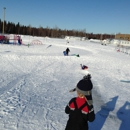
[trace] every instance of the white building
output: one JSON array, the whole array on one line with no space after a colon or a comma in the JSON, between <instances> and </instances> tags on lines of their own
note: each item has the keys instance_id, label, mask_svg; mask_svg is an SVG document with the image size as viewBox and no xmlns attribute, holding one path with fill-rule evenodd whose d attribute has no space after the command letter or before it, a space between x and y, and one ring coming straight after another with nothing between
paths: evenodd
<instances>
[{"instance_id":1,"label":"white building","mask_svg":"<svg viewBox=\"0 0 130 130\"><path fill-rule=\"evenodd\" d=\"M86 40L86 37L81 37L69 36L65 36L65 39L68 40L80 40L81 41Z\"/></svg>"}]
</instances>

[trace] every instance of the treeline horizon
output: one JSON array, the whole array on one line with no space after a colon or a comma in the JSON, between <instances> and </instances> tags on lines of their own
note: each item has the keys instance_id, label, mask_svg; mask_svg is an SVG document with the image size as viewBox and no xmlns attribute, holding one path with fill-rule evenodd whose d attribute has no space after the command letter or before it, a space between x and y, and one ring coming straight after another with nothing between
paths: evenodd
<instances>
[{"instance_id":1,"label":"treeline horizon","mask_svg":"<svg viewBox=\"0 0 130 130\"><path fill-rule=\"evenodd\" d=\"M31 25L25 26L20 24L19 22L16 24L12 22L8 22L4 21L4 32L6 34L12 34L23 35L40 36L44 37L59 38L64 38L66 36L84 37L85 37L89 39L101 39L99 40L107 39L111 39L115 38L115 35L113 34L100 34L86 33L86 29L78 30L70 30L64 29L64 30L57 28L59 27L50 28L48 27L44 28L41 26L38 27L40 28L32 27ZM3 31L3 20L2 22L0 18L0 33L2 33Z\"/></svg>"}]
</instances>

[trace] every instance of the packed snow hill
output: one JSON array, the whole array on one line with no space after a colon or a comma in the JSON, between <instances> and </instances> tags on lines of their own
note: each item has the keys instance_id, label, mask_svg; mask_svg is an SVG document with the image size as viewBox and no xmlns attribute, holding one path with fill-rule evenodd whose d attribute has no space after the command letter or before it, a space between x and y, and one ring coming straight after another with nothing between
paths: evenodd
<instances>
[{"instance_id":1,"label":"packed snow hill","mask_svg":"<svg viewBox=\"0 0 130 130\"><path fill-rule=\"evenodd\" d=\"M65 112L65 108L71 98L76 97L76 92L70 93L70 90L76 87L77 83L87 74L91 74L93 86L92 92L94 109L96 117L95 121L89 123L89 130L130 130L130 70L129 72L130 64L130 55L122 52L117 51L115 45L109 44L105 46L98 42L93 42L88 40L84 41L74 40L70 40L69 43L64 39L45 38L41 37L21 36L22 40L22 45L14 44L0 44L0 130L64 130L66 126L68 120L68 116ZM67 49L65 48L69 48L68 56L64 56L63 52ZM85 70L81 68L80 64L85 65L89 68Z\"/></svg>"}]
</instances>

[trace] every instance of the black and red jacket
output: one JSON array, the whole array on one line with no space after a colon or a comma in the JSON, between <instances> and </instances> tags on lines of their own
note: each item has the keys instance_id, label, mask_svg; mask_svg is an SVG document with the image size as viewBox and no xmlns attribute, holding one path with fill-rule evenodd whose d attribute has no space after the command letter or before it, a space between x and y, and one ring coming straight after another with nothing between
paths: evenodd
<instances>
[{"instance_id":1,"label":"black and red jacket","mask_svg":"<svg viewBox=\"0 0 130 130\"><path fill-rule=\"evenodd\" d=\"M72 98L67 106L66 105L65 112L67 114L69 114L69 119L66 126L65 130L84 130L88 130L88 121L90 122L94 121L95 117L94 108L93 110L93 105L89 106L85 98L75 97L77 98ZM76 115L73 115L77 113L73 112L77 109L80 109L81 116L76 117ZM81 128L82 126L82 129Z\"/></svg>"}]
</instances>

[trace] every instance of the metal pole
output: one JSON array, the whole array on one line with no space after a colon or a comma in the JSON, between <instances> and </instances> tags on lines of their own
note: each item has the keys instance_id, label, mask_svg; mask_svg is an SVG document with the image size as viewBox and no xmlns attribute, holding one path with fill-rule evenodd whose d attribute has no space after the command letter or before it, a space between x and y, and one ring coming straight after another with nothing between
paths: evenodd
<instances>
[{"instance_id":1,"label":"metal pole","mask_svg":"<svg viewBox=\"0 0 130 130\"><path fill-rule=\"evenodd\" d=\"M116 32L115 34L115 40L116 38Z\"/></svg>"},{"instance_id":2,"label":"metal pole","mask_svg":"<svg viewBox=\"0 0 130 130\"><path fill-rule=\"evenodd\" d=\"M5 15L5 10L6 8L5 7L3 8L4 10L3 22L3 36L4 34L4 27Z\"/></svg>"}]
</instances>

